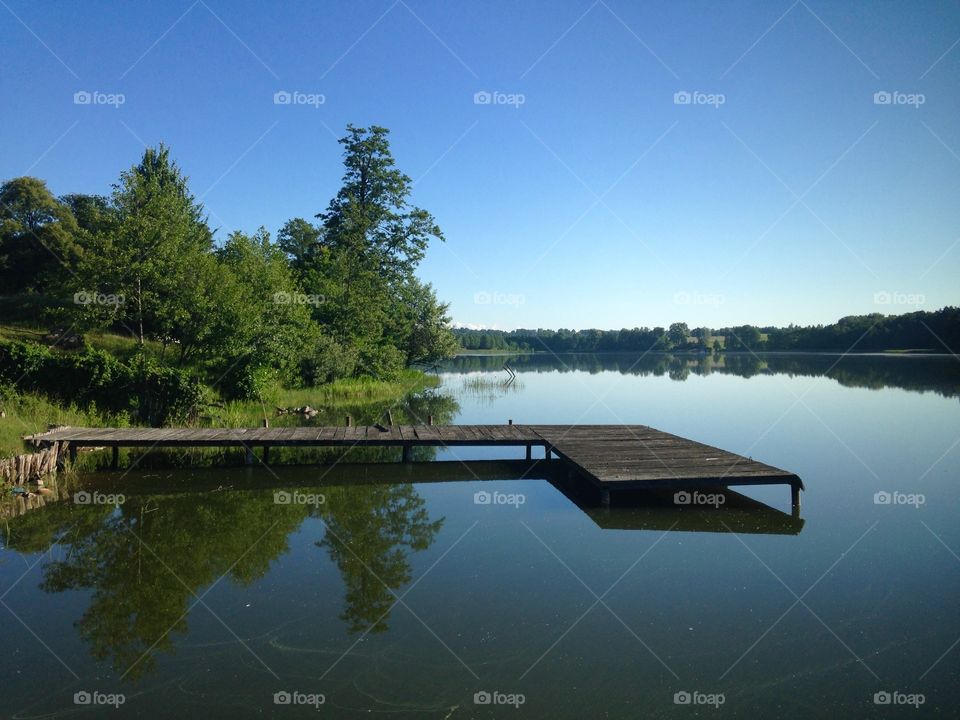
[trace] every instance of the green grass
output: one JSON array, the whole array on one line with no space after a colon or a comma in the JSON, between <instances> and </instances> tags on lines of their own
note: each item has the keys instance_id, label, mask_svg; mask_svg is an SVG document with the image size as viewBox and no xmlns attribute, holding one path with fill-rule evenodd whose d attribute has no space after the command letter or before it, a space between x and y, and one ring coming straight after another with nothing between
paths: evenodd
<instances>
[{"instance_id":1,"label":"green grass","mask_svg":"<svg viewBox=\"0 0 960 720\"><path fill-rule=\"evenodd\" d=\"M272 425L296 425L301 419L296 415L276 416L276 408L311 406L321 412L317 420L342 424L347 413L358 419L382 406L398 403L409 394L438 386L439 378L414 370L406 370L394 380L350 379L339 380L324 386L302 389L275 389L265 395L263 401L238 401L226 403L221 407L209 407L206 415L193 424L200 426L233 427L259 427L265 415ZM26 452L21 436L43 431L51 424L91 427L123 427L131 425L127 416L101 413L95 408L83 410L75 406L63 407L39 395L6 391L0 388L0 407L7 415L0 419L0 458Z\"/></svg>"},{"instance_id":2,"label":"green grass","mask_svg":"<svg viewBox=\"0 0 960 720\"><path fill-rule=\"evenodd\" d=\"M104 426L125 426L130 424L125 417L99 413L95 408L81 410L74 406L62 407L39 395L23 393L4 392L0 389L0 407L6 415L0 419L0 458L27 452L21 436L44 431L52 424L58 424L93 427Z\"/></svg>"},{"instance_id":3,"label":"green grass","mask_svg":"<svg viewBox=\"0 0 960 720\"><path fill-rule=\"evenodd\" d=\"M263 400L227 402L223 408L212 408L205 424L221 427L260 427L265 415L273 424L296 424L297 415L276 417L276 409L309 406L319 411L321 420L342 424L345 414L361 415L367 407L388 405L399 401L409 394L437 386L440 378L417 371L409 369L402 372L396 379L387 381L360 378L341 379L329 384L312 388L296 389L275 388L264 395Z\"/></svg>"}]
</instances>

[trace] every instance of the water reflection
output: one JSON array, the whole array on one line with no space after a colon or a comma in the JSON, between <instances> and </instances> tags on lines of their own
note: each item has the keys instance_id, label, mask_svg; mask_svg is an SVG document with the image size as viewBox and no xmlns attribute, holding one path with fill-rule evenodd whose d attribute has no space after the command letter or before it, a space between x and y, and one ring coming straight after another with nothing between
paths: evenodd
<instances>
[{"instance_id":1,"label":"water reflection","mask_svg":"<svg viewBox=\"0 0 960 720\"><path fill-rule=\"evenodd\" d=\"M75 625L96 659L109 661L116 671L137 680L154 668L157 654L174 650L176 636L188 634L187 616L194 605L201 604L204 593L225 578L244 588L265 576L276 559L288 551L288 537L310 517L322 520L323 533L316 546L325 550L341 574L346 589L341 617L350 632L385 631L394 591L411 580L409 554L428 548L444 521L431 518L413 484L369 485L314 488L327 500L321 504L277 504L276 483L268 489L228 489L212 492L182 492L179 487L165 494L140 494L129 480L123 505L76 505L68 501L49 505L18 517L8 525L7 548L24 553L44 552L57 545L56 558L44 564L41 588L50 593L79 590L90 592L89 604Z\"/></svg>"},{"instance_id":2,"label":"water reflection","mask_svg":"<svg viewBox=\"0 0 960 720\"><path fill-rule=\"evenodd\" d=\"M728 490L724 507L713 511L678 509L666 497L644 494L635 496L630 507L604 508L541 463L536 474L526 460L496 462L360 465L343 465L331 468L280 468L243 471L210 470L135 477L106 473L90 478L101 493L125 493L123 505L77 505L68 500L49 504L8 522L6 547L24 554L56 550L42 567L41 589L49 593L83 591L88 599L74 626L95 659L107 662L125 680L139 680L155 670L160 654L173 652L179 640L189 635L188 616L214 586L227 581L238 587L248 587L267 576L277 559L289 552L292 533L315 533L313 547L323 550L339 573L344 586L340 619L347 635L387 632L397 593L412 581L411 556L432 546L446 519L432 515L412 479L418 483L510 479L524 476L545 478L579 507L596 525L603 529L797 534L804 522ZM322 502L278 503L277 491L324 498Z\"/></svg>"},{"instance_id":3,"label":"water reflection","mask_svg":"<svg viewBox=\"0 0 960 720\"><path fill-rule=\"evenodd\" d=\"M851 355L765 353L761 354L679 355L652 353L641 356L634 354L572 354L555 355L546 354L509 355L510 366L519 374L530 372L562 372L581 371L590 373L609 372L642 376L665 376L678 381L686 380L690 374L705 376L712 373L727 374L748 378L758 375L785 374L791 376L828 377L843 386L876 389L891 387L920 392L931 391L947 397L960 397L960 364L951 356ZM463 355L444 364L441 370L459 373L500 370L505 356L477 355Z\"/></svg>"}]
</instances>

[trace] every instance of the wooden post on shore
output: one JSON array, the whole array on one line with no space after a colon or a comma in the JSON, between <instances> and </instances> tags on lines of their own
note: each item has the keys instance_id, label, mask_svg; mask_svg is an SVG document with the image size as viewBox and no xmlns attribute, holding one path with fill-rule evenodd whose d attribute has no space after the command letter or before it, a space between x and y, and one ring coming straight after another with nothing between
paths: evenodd
<instances>
[{"instance_id":1,"label":"wooden post on shore","mask_svg":"<svg viewBox=\"0 0 960 720\"><path fill-rule=\"evenodd\" d=\"M434 419L433 415L428 415L428 425L431 426L434 424Z\"/></svg>"},{"instance_id":2,"label":"wooden post on shore","mask_svg":"<svg viewBox=\"0 0 960 720\"><path fill-rule=\"evenodd\" d=\"M347 428L352 426L352 417L348 414L345 419Z\"/></svg>"},{"instance_id":3,"label":"wooden post on shore","mask_svg":"<svg viewBox=\"0 0 960 720\"><path fill-rule=\"evenodd\" d=\"M513 421L512 419L508 419L508 425L513 425Z\"/></svg>"},{"instance_id":4,"label":"wooden post on shore","mask_svg":"<svg viewBox=\"0 0 960 720\"><path fill-rule=\"evenodd\" d=\"M393 426L393 418L391 410L388 409L386 412L387 425L389 426Z\"/></svg>"},{"instance_id":5,"label":"wooden post on shore","mask_svg":"<svg viewBox=\"0 0 960 720\"><path fill-rule=\"evenodd\" d=\"M270 457L270 446L265 444L263 447L263 457L262 461L265 465L269 463ZM263 428L269 428L269 422L267 418L264 418L262 424Z\"/></svg>"}]
</instances>

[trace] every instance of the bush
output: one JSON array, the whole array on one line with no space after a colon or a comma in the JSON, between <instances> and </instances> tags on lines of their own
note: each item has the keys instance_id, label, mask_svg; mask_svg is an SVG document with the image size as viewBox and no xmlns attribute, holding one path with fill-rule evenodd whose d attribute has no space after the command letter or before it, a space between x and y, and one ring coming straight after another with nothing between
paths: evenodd
<instances>
[{"instance_id":1,"label":"bush","mask_svg":"<svg viewBox=\"0 0 960 720\"><path fill-rule=\"evenodd\" d=\"M360 351L356 371L357 375L367 375L380 380L390 380L396 378L405 367L405 354L393 345L384 344L376 346L367 347Z\"/></svg>"},{"instance_id":2,"label":"bush","mask_svg":"<svg viewBox=\"0 0 960 720\"><path fill-rule=\"evenodd\" d=\"M40 345L22 342L0 342L0 382L15 389L32 391L80 408L96 407L115 413L132 413L156 426L190 417L202 399L202 385L183 370L161 367L142 361L131 367L104 351L88 349L78 353L59 353Z\"/></svg>"},{"instance_id":3,"label":"bush","mask_svg":"<svg viewBox=\"0 0 960 720\"><path fill-rule=\"evenodd\" d=\"M260 397L277 382L277 371L272 368L258 364L253 357L248 356L240 360L234 362L216 383L216 388L225 399L234 400L251 399Z\"/></svg>"},{"instance_id":4,"label":"bush","mask_svg":"<svg viewBox=\"0 0 960 720\"><path fill-rule=\"evenodd\" d=\"M318 340L311 355L302 360L300 366L300 377L304 386L313 387L351 376L356 368L357 360L356 353L340 344L328 336L321 336Z\"/></svg>"}]
</instances>

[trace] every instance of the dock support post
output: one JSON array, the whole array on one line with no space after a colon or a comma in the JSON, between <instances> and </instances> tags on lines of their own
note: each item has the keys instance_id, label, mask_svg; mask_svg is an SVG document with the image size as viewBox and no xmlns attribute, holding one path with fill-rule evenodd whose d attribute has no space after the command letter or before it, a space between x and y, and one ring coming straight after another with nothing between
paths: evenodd
<instances>
[{"instance_id":1,"label":"dock support post","mask_svg":"<svg viewBox=\"0 0 960 720\"><path fill-rule=\"evenodd\" d=\"M249 446L245 446L246 450L245 451L245 464L249 466L254 464L254 454L252 448Z\"/></svg>"},{"instance_id":2,"label":"dock support post","mask_svg":"<svg viewBox=\"0 0 960 720\"><path fill-rule=\"evenodd\" d=\"M528 444L526 446L525 458L528 462L532 460L532 445Z\"/></svg>"},{"instance_id":3,"label":"dock support post","mask_svg":"<svg viewBox=\"0 0 960 720\"><path fill-rule=\"evenodd\" d=\"M607 489L601 489L601 504L606 507L609 507L611 503L610 495L610 491Z\"/></svg>"},{"instance_id":4,"label":"dock support post","mask_svg":"<svg viewBox=\"0 0 960 720\"><path fill-rule=\"evenodd\" d=\"M412 460L412 455L411 451L413 446L406 444L402 446L402 463L410 463Z\"/></svg>"},{"instance_id":5,"label":"dock support post","mask_svg":"<svg viewBox=\"0 0 960 720\"><path fill-rule=\"evenodd\" d=\"M800 494L801 490L800 485L794 482L791 486L791 506L792 514L796 516L799 515L801 504Z\"/></svg>"},{"instance_id":6,"label":"dock support post","mask_svg":"<svg viewBox=\"0 0 960 720\"><path fill-rule=\"evenodd\" d=\"M73 465L76 463L77 457L77 446L73 443L69 443L69 452L70 464Z\"/></svg>"},{"instance_id":7,"label":"dock support post","mask_svg":"<svg viewBox=\"0 0 960 720\"><path fill-rule=\"evenodd\" d=\"M508 425L513 425L513 421L512 419L508 419Z\"/></svg>"},{"instance_id":8,"label":"dock support post","mask_svg":"<svg viewBox=\"0 0 960 720\"><path fill-rule=\"evenodd\" d=\"M269 464L270 458L270 445L263 445L263 464Z\"/></svg>"},{"instance_id":9,"label":"dock support post","mask_svg":"<svg viewBox=\"0 0 960 720\"><path fill-rule=\"evenodd\" d=\"M111 469L117 470L119 463L119 447L115 445L112 448Z\"/></svg>"},{"instance_id":10,"label":"dock support post","mask_svg":"<svg viewBox=\"0 0 960 720\"><path fill-rule=\"evenodd\" d=\"M345 422L347 427L351 427L352 425L352 419L350 415L346 415Z\"/></svg>"},{"instance_id":11,"label":"dock support post","mask_svg":"<svg viewBox=\"0 0 960 720\"><path fill-rule=\"evenodd\" d=\"M428 426L432 426L434 423L434 416L432 415L428 415Z\"/></svg>"}]
</instances>

